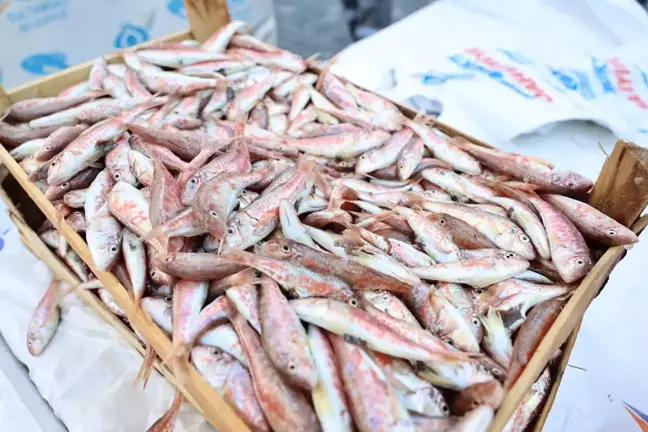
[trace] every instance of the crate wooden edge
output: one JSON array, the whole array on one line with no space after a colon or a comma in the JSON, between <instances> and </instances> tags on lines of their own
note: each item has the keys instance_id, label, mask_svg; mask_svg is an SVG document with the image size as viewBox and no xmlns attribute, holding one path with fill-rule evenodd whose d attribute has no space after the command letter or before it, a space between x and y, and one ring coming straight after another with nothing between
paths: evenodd
<instances>
[{"instance_id":1,"label":"crate wooden edge","mask_svg":"<svg viewBox=\"0 0 648 432\"><path fill-rule=\"evenodd\" d=\"M581 283L565 306L560 316L572 315L573 311L580 311L578 317L581 317L594 296L621 257L622 251L613 251L611 247L597 263L588 276ZM506 395L503 405L498 411L490 430L495 431L502 430L513 411L526 392L533 384L548 362L550 354L542 355L547 357L544 363L540 365L540 360L534 362L538 353L538 351L514 386ZM66 70L44 78L33 83L28 83L18 88L11 89L5 99L10 102L34 96L29 92L29 88L60 88L57 92L68 86L85 79L89 71L90 61L78 69L65 74ZM560 317L543 340L543 344L559 347L563 344L577 323ZM87 245L67 224L63 222L61 232L85 262L94 269ZM30 183L19 180L22 186L51 221L54 216L52 205L45 199L43 194ZM450 136L458 136L479 145L494 147L437 120L433 126ZM97 276L113 295L111 289L120 290L129 298L125 290L110 273L98 272ZM8 158L15 164L15 168L10 170L14 175L14 170L24 173L20 167L9 156L3 147L0 151L0 161ZM398 103L394 102L407 117L412 118L416 115L415 111ZM180 32L162 40L181 40L192 35L188 32ZM110 60L117 62L121 57L121 53L114 53ZM52 209L49 213L42 208L41 204ZM60 86L60 79L66 79L65 85ZM27 191L26 185L34 187L32 191ZM558 338L548 342L549 335ZM190 366L190 375L197 374ZM153 347L163 355L154 342ZM559 322L566 327L557 328ZM76 82L71 82L72 77L76 77ZM602 179L603 170L597 182ZM597 277L588 278L595 273ZM321 70L314 68L315 73ZM157 43L160 39L149 43ZM155 330L147 329L155 334ZM146 337L137 326L135 327ZM131 309L125 306L124 310ZM605 257L606 263L602 262Z\"/></svg>"},{"instance_id":2,"label":"crate wooden edge","mask_svg":"<svg viewBox=\"0 0 648 432\"><path fill-rule=\"evenodd\" d=\"M44 263L52 272L56 278L65 282L71 287L75 286L81 282L78 278L40 238L36 232L26 223L22 215L13 203L5 190L0 185L0 198L6 203L9 216L19 233L21 241L30 251L34 256ZM141 342L129 327L107 308L101 300L87 290L78 290L75 294L98 314L105 321L110 325L144 358L146 351ZM161 361L155 360L152 366L175 386L176 379L172 372L166 367L161 365Z\"/></svg>"},{"instance_id":3,"label":"crate wooden edge","mask_svg":"<svg viewBox=\"0 0 648 432\"><path fill-rule=\"evenodd\" d=\"M556 397L567 366L569 361L570 355L575 345L582 321L583 317L580 317L565 345L553 380L550 392L540 414L538 416L535 424L533 428L533 432L540 432L542 429L548 417ZM648 215L643 215L632 227L633 231L639 236L648 225Z\"/></svg>"},{"instance_id":4,"label":"crate wooden edge","mask_svg":"<svg viewBox=\"0 0 648 432\"><path fill-rule=\"evenodd\" d=\"M101 271L95 266L86 243L64 220L58 223L54 207L45 197L36 186L31 183L22 169L11 157L5 148L0 145L0 159L7 167L16 180L49 220L53 223L75 251L88 266L114 298L116 302L126 313L133 327L150 343L161 358L166 359L171 352L172 343L167 335L143 313L135 313L135 307L128 292L111 273ZM194 400L196 409L216 428L223 431L249 431L247 427L230 406L220 396L198 373L190 364L186 363L187 376L177 386L190 401Z\"/></svg>"}]
</instances>

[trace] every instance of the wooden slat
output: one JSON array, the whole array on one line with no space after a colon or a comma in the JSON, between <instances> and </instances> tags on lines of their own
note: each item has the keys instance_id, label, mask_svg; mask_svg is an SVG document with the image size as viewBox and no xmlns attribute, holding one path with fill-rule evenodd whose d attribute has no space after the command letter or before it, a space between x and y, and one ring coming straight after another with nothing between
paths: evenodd
<instances>
[{"instance_id":1,"label":"wooden slat","mask_svg":"<svg viewBox=\"0 0 648 432\"><path fill-rule=\"evenodd\" d=\"M607 279L612 270L625 254L627 249L623 246L610 247L589 273L581 282L538 347L530 361L517 381L508 392L502 405L498 410L490 429L492 431L499 431L503 429L515 409L526 393L538 378L553 355L567 339L571 333L580 322L585 311ZM633 225L633 231L638 232L642 231L648 223L648 215L642 218Z\"/></svg>"},{"instance_id":2,"label":"wooden slat","mask_svg":"<svg viewBox=\"0 0 648 432\"><path fill-rule=\"evenodd\" d=\"M615 147L611 155L606 159L599 178L590 195L589 203L609 216L626 226L632 224L642 212L648 203L648 149L620 140Z\"/></svg>"},{"instance_id":3,"label":"wooden slat","mask_svg":"<svg viewBox=\"0 0 648 432\"><path fill-rule=\"evenodd\" d=\"M23 218L8 196L4 195L4 191L0 187L0 194L7 205L9 215L19 232L21 240L26 247L40 260L45 263L57 279L64 281L71 287L75 286L81 282L78 278L40 238L25 222ZM111 312L98 297L85 290L80 290L75 294L96 311L100 317L110 325L132 346L143 356L147 354L142 344L127 325ZM154 367L170 382L175 384L175 378L172 372L166 367L162 367L159 361L154 361Z\"/></svg>"},{"instance_id":4,"label":"wooden slat","mask_svg":"<svg viewBox=\"0 0 648 432\"><path fill-rule=\"evenodd\" d=\"M171 352L171 342L166 334L143 313L136 314L135 306L128 292L111 273L101 271L95 266L86 243L64 220L58 227L59 231L81 258L89 267L113 297L116 302L126 313L132 325L153 347L161 358L167 358ZM190 364L186 364L187 376L178 387L189 401L193 401L197 410L215 427L221 431L250 431L234 411L219 395L197 372ZM37 187L28 180L27 176L17 163L12 159L7 150L0 146L0 159L29 196L33 200L48 219L54 224L58 224L54 207L44 196Z\"/></svg>"},{"instance_id":5,"label":"wooden slat","mask_svg":"<svg viewBox=\"0 0 648 432\"><path fill-rule=\"evenodd\" d=\"M199 42L203 42L209 38L214 32L226 24L230 22L230 17L226 0L184 0L187 15L194 38Z\"/></svg>"}]
</instances>

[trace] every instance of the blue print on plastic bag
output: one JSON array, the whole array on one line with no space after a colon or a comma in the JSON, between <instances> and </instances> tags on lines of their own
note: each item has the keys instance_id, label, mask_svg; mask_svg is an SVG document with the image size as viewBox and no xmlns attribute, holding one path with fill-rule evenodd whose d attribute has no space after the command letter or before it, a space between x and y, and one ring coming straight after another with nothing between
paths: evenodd
<instances>
[{"instance_id":1,"label":"blue print on plastic bag","mask_svg":"<svg viewBox=\"0 0 648 432\"><path fill-rule=\"evenodd\" d=\"M68 68L69 66L66 55L61 52L52 52L48 53L38 53L32 54L22 60L21 65L22 69L34 75L45 75Z\"/></svg>"},{"instance_id":2,"label":"blue print on plastic bag","mask_svg":"<svg viewBox=\"0 0 648 432\"><path fill-rule=\"evenodd\" d=\"M115 48L126 48L145 42L149 40L149 31L146 27L130 24L132 23L123 23L119 32L116 36L113 43Z\"/></svg>"},{"instance_id":3,"label":"blue print on plastic bag","mask_svg":"<svg viewBox=\"0 0 648 432\"><path fill-rule=\"evenodd\" d=\"M9 232L9 229L7 229L0 233L0 251L4 248L5 244L3 237L5 235Z\"/></svg>"},{"instance_id":4,"label":"blue print on plastic bag","mask_svg":"<svg viewBox=\"0 0 648 432\"><path fill-rule=\"evenodd\" d=\"M532 64L533 62L532 60L519 53L518 52L506 49L501 48L497 50L499 51L506 56L511 60L519 64Z\"/></svg>"},{"instance_id":5,"label":"blue print on plastic bag","mask_svg":"<svg viewBox=\"0 0 648 432\"><path fill-rule=\"evenodd\" d=\"M183 0L168 0L166 4L167 9L171 14L175 15L180 18L185 19L187 18L186 12L185 5Z\"/></svg>"},{"instance_id":6,"label":"blue print on plastic bag","mask_svg":"<svg viewBox=\"0 0 648 432\"><path fill-rule=\"evenodd\" d=\"M449 81L454 80L459 80L474 79L476 74L467 73L463 74L454 74L436 73L428 72L420 75L422 84L431 85L437 85L444 84Z\"/></svg>"}]
</instances>

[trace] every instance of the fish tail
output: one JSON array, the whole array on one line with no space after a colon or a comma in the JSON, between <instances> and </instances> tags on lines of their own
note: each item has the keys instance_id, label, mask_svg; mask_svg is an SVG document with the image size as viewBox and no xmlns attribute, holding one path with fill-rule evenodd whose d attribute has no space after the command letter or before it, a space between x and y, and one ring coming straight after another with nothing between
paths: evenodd
<instances>
[{"instance_id":1,"label":"fish tail","mask_svg":"<svg viewBox=\"0 0 648 432\"><path fill-rule=\"evenodd\" d=\"M144 357L140 368L138 371L134 381L134 385L137 385L141 380L142 384L142 388L145 389L151 374L153 367L157 354L151 345L147 343L146 348L146 353Z\"/></svg>"},{"instance_id":2,"label":"fish tail","mask_svg":"<svg viewBox=\"0 0 648 432\"><path fill-rule=\"evenodd\" d=\"M167 250L169 240L169 236L166 232L164 224L162 224L155 227L151 230L138 239L140 244L144 242L150 242L153 240L157 240L161 242L164 250ZM161 250L156 252L162 252Z\"/></svg>"}]
</instances>

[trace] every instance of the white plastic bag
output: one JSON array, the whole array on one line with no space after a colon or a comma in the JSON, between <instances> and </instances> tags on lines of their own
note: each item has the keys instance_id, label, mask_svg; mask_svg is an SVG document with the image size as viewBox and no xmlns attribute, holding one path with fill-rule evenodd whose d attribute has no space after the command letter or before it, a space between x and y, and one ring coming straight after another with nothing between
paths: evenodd
<instances>
[{"instance_id":1,"label":"white plastic bag","mask_svg":"<svg viewBox=\"0 0 648 432\"><path fill-rule=\"evenodd\" d=\"M441 101L444 108L441 120L491 143L504 140L565 120L591 120L611 129L617 136L641 142L648 141L648 34L648 14L633 0L584 0L560 1L523 0L515 2L495 1L458 0L436 2L377 34L350 47L344 52L333 70L400 101L419 94Z\"/></svg>"}]
</instances>

